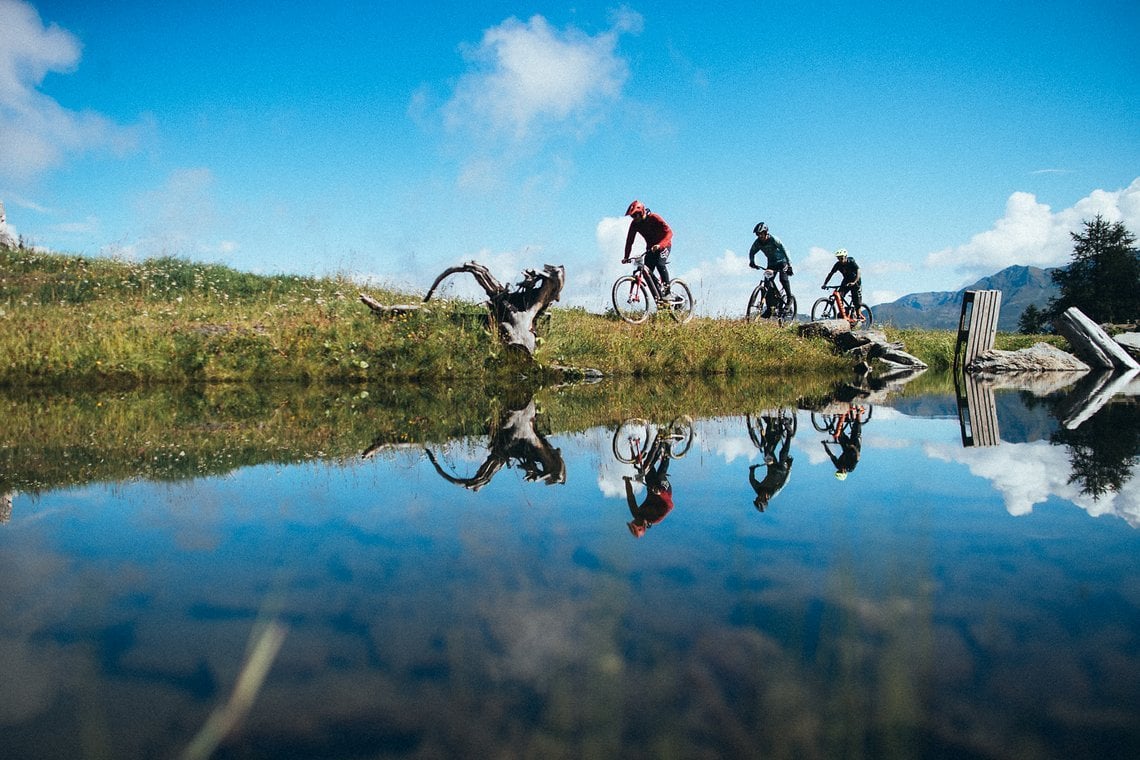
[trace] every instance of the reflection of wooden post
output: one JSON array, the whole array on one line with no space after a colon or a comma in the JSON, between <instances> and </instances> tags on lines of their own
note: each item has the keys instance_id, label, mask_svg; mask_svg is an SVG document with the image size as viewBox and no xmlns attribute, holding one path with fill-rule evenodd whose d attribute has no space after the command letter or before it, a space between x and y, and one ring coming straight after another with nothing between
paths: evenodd
<instances>
[{"instance_id":1,"label":"reflection of wooden post","mask_svg":"<svg viewBox=\"0 0 1140 760\"><path fill-rule=\"evenodd\" d=\"M964 291L955 350L954 368L955 374L960 366L965 367L979 354L992 348L997 329L1001 298L1001 290Z\"/></svg>"},{"instance_id":2,"label":"reflection of wooden post","mask_svg":"<svg viewBox=\"0 0 1140 760\"><path fill-rule=\"evenodd\" d=\"M963 446L968 447L995 446L1001 442L993 390L990 384L979 381L967 373L961 380L955 374L955 385L957 393L959 419Z\"/></svg>"}]
</instances>

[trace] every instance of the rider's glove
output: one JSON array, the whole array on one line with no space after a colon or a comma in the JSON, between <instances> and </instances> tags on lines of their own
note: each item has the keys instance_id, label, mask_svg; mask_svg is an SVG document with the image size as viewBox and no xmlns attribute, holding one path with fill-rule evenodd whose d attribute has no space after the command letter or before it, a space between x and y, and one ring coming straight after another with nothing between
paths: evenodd
<instances>
[{"instance_id":1,"label":"rider's glove","mask_svg":"<svg viewBox=\"0 0 1140 760\"><path fill-rule=\"evenodd\" d=\"M758 269L762 268L758 266L754 261L750 261L750 265L749 263L750 268L754 269Z\"/></svg>"},{"instance_id":2,"label":"rider's glove","mask_svg":"<svg viewBox=\"0 0 1140 760\"><path fill-rule=\"evenodd\" d=\"M628 258L623 258L621 262L622 263L624 264L629 263L630 259Z\"/></svg>"}]
</instances>

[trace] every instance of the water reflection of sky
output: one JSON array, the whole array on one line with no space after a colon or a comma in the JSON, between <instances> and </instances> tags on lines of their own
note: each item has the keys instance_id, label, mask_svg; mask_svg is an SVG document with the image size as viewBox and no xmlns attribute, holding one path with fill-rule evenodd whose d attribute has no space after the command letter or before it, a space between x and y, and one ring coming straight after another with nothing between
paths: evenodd
<instances>
[{"instance_id":1,"label":"water reflection of sky","mask_svg":"<svg viewBox=\"0 0 1140 760\"><path fill-rule=\"evenodd\" d=\"M612 456L612 429L548 437L567 462L564 485L526 482L518 468L506 467L476 493L442 480L419 448L383 450L367 461L242 469L226 477L170 485L130 482L17 498L12 521L0 530L0 750L4 757L170 756L186 744L233 683L255 620L276 616L289 633L233 753L260 756L442 755L463 754L751 755L833 756L838 753L1058 757L1125 757L1140 746L1140 538L1135 477L1109 498L1081 497L1064 450L1043 441L964 450L956 420L914 417L879 406L863 431L861 459L848 478L838 481L822 443L829 438L800 413L790 477L762 514L755 509L748 467L764 463L741 417L700 420L691 452L669 465L675 509L640 540L630 535L623 477L635 472ZM484 460L486 438L433 448L449 472L470 473Z\"/></svg>"}]
</instances>

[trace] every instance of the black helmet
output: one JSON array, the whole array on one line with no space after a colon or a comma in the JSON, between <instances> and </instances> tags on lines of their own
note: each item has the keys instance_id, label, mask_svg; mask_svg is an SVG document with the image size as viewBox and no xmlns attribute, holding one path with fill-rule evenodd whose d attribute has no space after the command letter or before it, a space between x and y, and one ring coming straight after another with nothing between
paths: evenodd
<instances>
[{"instance_id":1,"label":"black helmet","mask_svg":"<svg viewBox=\"0 0 1140 760\"><path fill-rule=\"evenodd\" d=\"M754 234L759 235L763 232L767 232L768 228L764 222L758 222L754 228Z\"/></svg>"}]
</instances>

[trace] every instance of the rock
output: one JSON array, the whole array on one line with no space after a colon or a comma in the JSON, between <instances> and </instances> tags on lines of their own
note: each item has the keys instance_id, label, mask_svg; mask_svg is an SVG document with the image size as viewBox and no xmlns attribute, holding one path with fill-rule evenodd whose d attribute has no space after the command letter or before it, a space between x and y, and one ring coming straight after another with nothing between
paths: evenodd
<instances>
[{"instance_id":1,"label":"rock","mask_svg":"<svg viewBox=\"0 0 1140 760\"><path fill-rule=\"evenodd\" d=\"M890 342L881 330L852 330L850 324L845 319L815 321L801 325L799 329L801 335L809 337L823 337L831 340L839 351L851 355L855 360L857 372L865 375L872 359L877 360L891 368L925 369L928 365L916 357L904 351L902 343Z\"/></svg>"},{"instance_id":2,"label":"rock","mask_svg":"<svg viewBox=\"0 0 1140 760\"><path fill-rule=\"evenodd\" d=\"M1029 348L1013 351L1006 351L991 349L980 354L964 368L971 374L980 373L1028 372L1077 371L1089 371L1089 366L1074 356L1046 343L1039 343Z\"/></svg>"},{"instance_id":3,"label":"rock","mask_svg":"<svg viewBox=\"0 0 1140 760\"><path fill-rule=\"evenodd\" d=\"M1134 332L1126 332L1114 336L1114 340L1127 352L1134 358L1140 360L1140 333Z\"/></svg>"},{"instance_id":4,"label":"rock","mask_svg":"<svg viewBox=\"0 0 1140 760\"><path fill-rule=\"evenodd\" d=\"M15 237L12 233L10 227L7 223L6 216L2 201L0 201L0 245L7 247L16 247L17 241Z\"/></svg>"}]
</instances>

